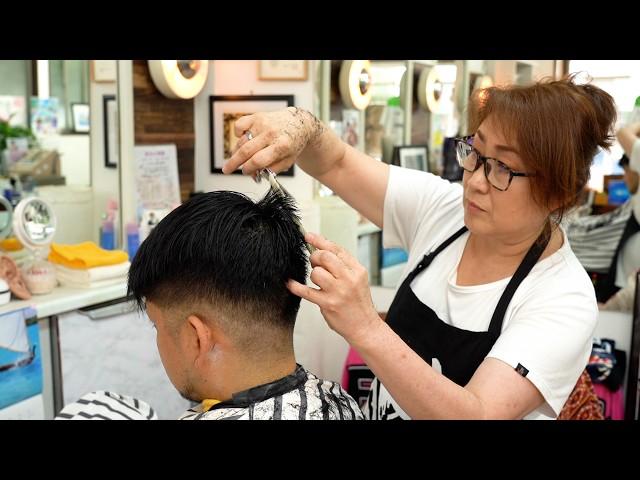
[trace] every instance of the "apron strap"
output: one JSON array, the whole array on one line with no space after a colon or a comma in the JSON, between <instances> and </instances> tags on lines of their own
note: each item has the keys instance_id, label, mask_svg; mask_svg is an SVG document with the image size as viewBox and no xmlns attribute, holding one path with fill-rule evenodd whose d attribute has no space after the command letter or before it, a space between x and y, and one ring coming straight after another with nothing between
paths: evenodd
<instances>
[{"instance_id":1,"label":"apron strap","mask_svg":"<svg viewBox=\"0 0 640 480\"><path fill-rule=\"evenodd\" d=\"M545 241L541 241L543 233L541 234L533 245L532 245L513 276L504 291L494 311L488 331L497 338L501 332L504 317L507 308L516 290L535 265L543 252L549 243L550 238Z\"/></svg>"},{"instance_id":2,"label":"apron strap","mask_svg":"<svg viewBox=\"0 0 640 480\"><path fill-rule=\"evenodd\" d=\"M464 226L456 232L447 239L433 251L427 255L425 255L415 268L407 277L405 281L409 280L409 284L419 273L430 265L435 257L463 234L467 231L467 227Z\"/></svg>"}]
</instances>

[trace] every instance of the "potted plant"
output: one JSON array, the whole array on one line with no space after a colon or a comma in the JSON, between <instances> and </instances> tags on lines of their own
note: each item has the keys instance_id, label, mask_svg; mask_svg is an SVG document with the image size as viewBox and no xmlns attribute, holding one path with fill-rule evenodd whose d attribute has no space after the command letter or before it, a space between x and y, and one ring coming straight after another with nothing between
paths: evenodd
<instances>
[{"instance_id":1,"label":"potted plant","mask_svg":"<svg viewBox=\"0 0 640 480\"><path fill-rule=\"evenodd\" d=\"M34 146L37 142L36 138L30 128L23 126L10 125L11 116L7 119L0 118L0 152L4 152L7 147L7 138L27 138L29 142L29 146Z\"/></svg>"},{"instance_id":2,"label":"potted plant","mask_svg":"<svg viewBox=\"0 0 640 480\"><path fill-rule=\"evenodd\" d=\"M12 125L10 123L11 116L7 119L0 118L0 173L4 174L7 170L8 154L7 155L8 144L7 139L12 138L23 138L27 140L27 144L29 148L37 145L37 140L30 128L24 126Z\"/></svg>"}]
</instances>

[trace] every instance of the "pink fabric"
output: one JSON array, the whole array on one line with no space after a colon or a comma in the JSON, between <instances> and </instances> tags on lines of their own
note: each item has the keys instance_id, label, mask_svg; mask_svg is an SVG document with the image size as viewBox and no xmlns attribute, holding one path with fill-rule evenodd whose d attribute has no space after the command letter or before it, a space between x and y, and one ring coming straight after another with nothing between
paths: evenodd
<instances>
[{"instance_id":1,"label":"pink fabric","mask_svg":"<svg viewBox=\"0 0 640 480\"><path fill-rule=\"evenodd\" d=\"M604 416L606 420L624 420L624 409L623 388L620 388L613 392L606 386L595 382L593 385L596 394L602 403Z\"/></svg>"},{"instance_id":2,"label":"pink fabric","mask_svg":"<svg viewBox=\"0 0 640 480\"><path fill-rule=\"evenodd\" d=\"M346 390L348 390L349 384L349 376L348 367L354 365L366 365L365 361L361 357L356 350L350 347L345 363L343 371L342 382L342 387Z\"/></svg>"}]
</instances>

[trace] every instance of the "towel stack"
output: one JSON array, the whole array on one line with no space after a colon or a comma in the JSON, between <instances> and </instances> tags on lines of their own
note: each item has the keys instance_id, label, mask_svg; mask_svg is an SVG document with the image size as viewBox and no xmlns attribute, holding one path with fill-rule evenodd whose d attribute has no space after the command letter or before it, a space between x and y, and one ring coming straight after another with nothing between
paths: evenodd
<instances>
[{"instance_id":1,"label":"towel stack","mask_svg":"<svg viewBox=\"0 0 640 480\"><path fill-rule=\"evenodd\" d=\"M127 253L121 250L106 250L101 248L93 242L84 242L76 245L65 245L53 243L48 259L54 264L56 271L56 277L60 284L77 288L88 288L106 286L121 283L126 281L130 264Z\"/></svg>"}]
</instances>

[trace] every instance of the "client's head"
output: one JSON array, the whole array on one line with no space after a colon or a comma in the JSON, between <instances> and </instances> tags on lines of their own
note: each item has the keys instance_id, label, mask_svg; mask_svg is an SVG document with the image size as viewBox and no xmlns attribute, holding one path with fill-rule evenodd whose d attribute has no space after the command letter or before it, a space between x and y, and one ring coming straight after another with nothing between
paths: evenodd
<instances>
[{"instance_id":1,"label":"client's head","mask_svg":"<svg viewBox=\"0 0 640 480\"><path fill-rule=\"evenodd\" d=\"M288 291L286 284L290 277L304 284L307 272L307 262L304 238L296 223L297 215L293 200L271 191L257 203L237 192L216 191L197 195L174 210L157 225L140 247L130 266L128 289L140 307L146 310L157 331L157 344L163 364L171 381L182 395L196 401L206 398L225 399L237 389L252 387L252 380L276 380L269 378L271 365L276 370L293 362L293 330L301 299Z\"/></svg>"}]
</instances>

